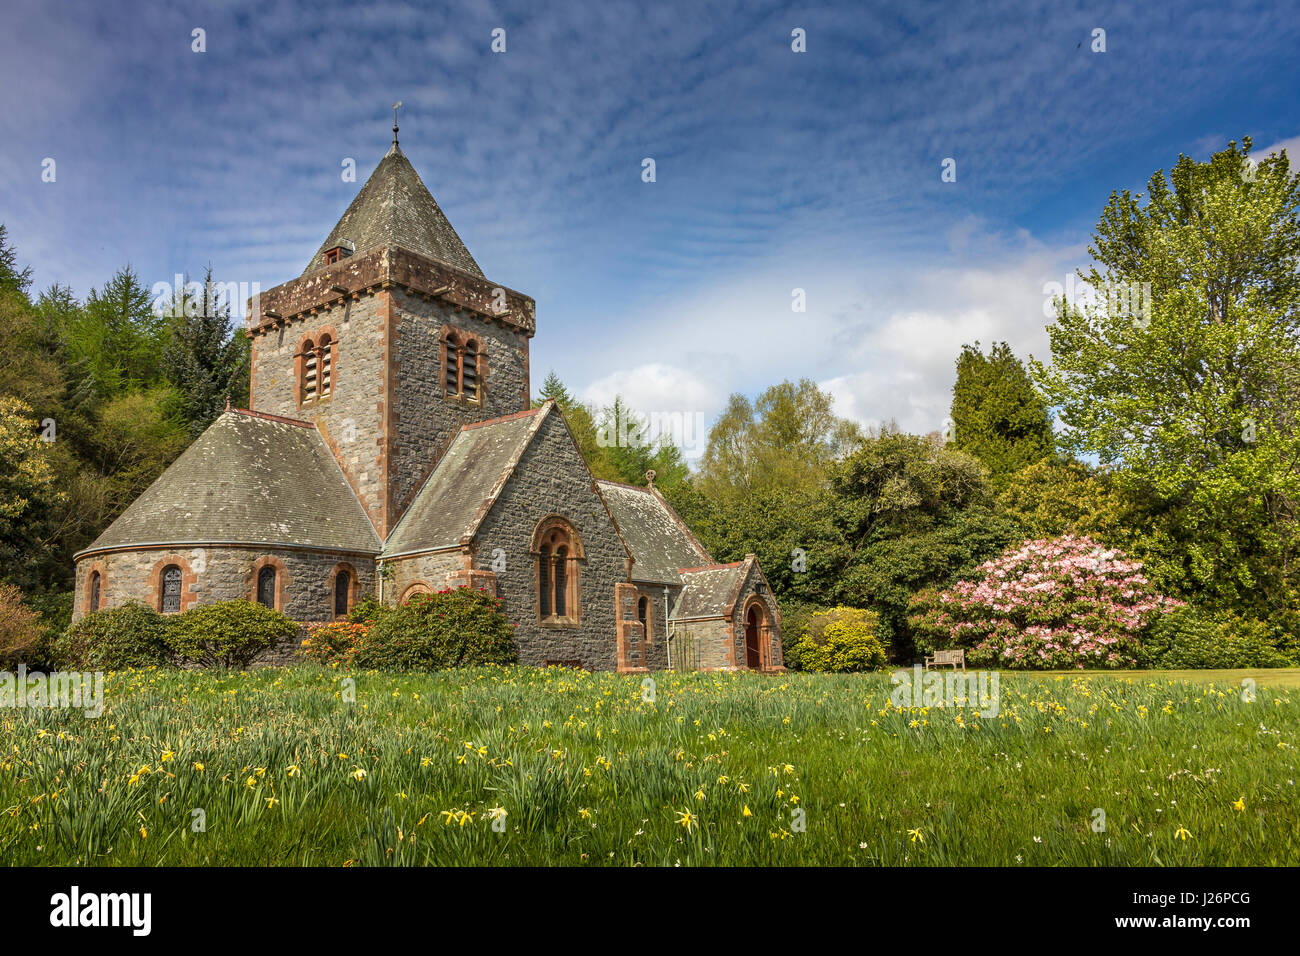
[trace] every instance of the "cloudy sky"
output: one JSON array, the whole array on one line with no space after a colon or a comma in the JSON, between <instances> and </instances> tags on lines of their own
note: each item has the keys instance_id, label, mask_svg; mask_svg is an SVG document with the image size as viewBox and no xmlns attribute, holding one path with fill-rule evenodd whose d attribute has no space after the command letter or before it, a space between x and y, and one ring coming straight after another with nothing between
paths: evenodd
<instances>
[{"instance_id":1,"label":"cloudy sky","mask_svg":"<svg viewBox=\"0 0 1300 956\"><path fill-rule=\"evenodd\" d=\"M861 3L793 6L761 2L439 3L234 2L219 4L9 2L0 34L0 218L40 289L60 281L82 296L128 262L149 285L212 263L217 279L273 286L297 275L359 187L340 174L351 158L362 182L388 148L393 101L402 100L401 145L488 276L537 298L534 385L552 368L582 397L602 403L620 392L641 410L714 417L731 391L753 395L771 383L808 376L832 390L842 413L870 424L893 419L911 431L937 430L947 413L955 359L963 342L1008 340L1020 355L1046 356L1044 288L1086 263L1090 233L1111 190L1142 189L1151 172L1249 135L1261 150L1300 142L1300 16L1294 3ZM804 289L806 312L792 311L793 289ZM955 160L956 182L941 181L944 160ZM655 160L655 182L643 182L643 159ZM805 31L806 52L792 51L794 29ZM505 30L505 53L491 50L496 29Z\"/></svg>"}]
</instances>

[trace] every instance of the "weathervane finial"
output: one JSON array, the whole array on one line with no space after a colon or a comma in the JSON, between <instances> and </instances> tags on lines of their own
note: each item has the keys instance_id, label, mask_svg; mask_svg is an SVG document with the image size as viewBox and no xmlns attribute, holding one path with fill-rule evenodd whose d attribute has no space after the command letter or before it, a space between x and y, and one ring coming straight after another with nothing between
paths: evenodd
<instances>
[{"instance_id":1,"label":"weathervane finial","mask_svg":"<svg viewBox=\"0 0 1300 956\"><path fill-rule=\"evenodd\" d=\"M398 124L397 111L403 104L399 99L393 106L394 115L393 138L393 145L398 146L398 140L397 136L399 129Z\"/></svg>"}]
</instances>

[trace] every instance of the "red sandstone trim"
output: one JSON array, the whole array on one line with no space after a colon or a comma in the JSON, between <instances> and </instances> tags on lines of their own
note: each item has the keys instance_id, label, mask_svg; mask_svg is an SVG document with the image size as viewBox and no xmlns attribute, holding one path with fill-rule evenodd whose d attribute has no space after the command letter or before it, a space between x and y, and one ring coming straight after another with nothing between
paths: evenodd
<instances>
[{"instance_id":1,"label":"red sandstone trim","mask_svg":"<svg viewBox=\"0 0 1300 956\"><path fill-rule=\"evenodd\" d=\"M689 568L681 568L677 569L679 574L690 573L712 570L717 570L737 568L742 566L747 562L741 561L723 564L715 564Z\"/></svg>"},{"instance_id":2,"label":"red sandstone trim","mask_svg":"<svg viewBox=\"0 0 1300 956\"><path fill-rule=\"evenodd\" d=\"M462 432L535 415L544 410L548 404L554 404L549 401L540 407L480 421L467 423L460 427Z\"/></svg>"},{"instance_id":3,"label":"red sandstone trim","mask_svg":"<svg viewBox=\"0 0 1300 956\"><path fill-rule=\"evenodd\" d=\"M316 428L315 424L311 422L293 419L268 413L260 412L251 409L233 408L230 411L246 416L307 428Z\"/></svg>"}]
</instances>

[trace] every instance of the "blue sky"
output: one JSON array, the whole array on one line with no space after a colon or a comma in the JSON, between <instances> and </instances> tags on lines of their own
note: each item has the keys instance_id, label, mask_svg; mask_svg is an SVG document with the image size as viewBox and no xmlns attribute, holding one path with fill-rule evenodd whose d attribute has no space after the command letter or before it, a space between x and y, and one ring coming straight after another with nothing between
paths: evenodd
<instances>
[{"instance_id":1,"label":"blue sky","mask_svg":"<svg viewBox=\"0 0 1300 956\"><path fill-rule=\"evenodd\" d=\"M490 279L535 296L539 315L532 364L537 381L550 368L592 402L622 393L643 410L714 416L732 390L752 394L784 378L812 377L833 392L844 415L926 431L942 427L961 343L1007 339L1021 355L1046 356L1043 286L1086 264L1089 234L1111 189L1142 189L1151 172L1250 134L1258 149L1300 144L1300 8L1290 3L933 3L790 5L771 3L279 3L46 3L10 2L0 38L0 218L40 289L57 280L82 295L129 262L149 285L212 262L217 279L273 286L297 275L359 187L339 175L349 157L363 182L390 142L391 103L402 99L401 145ZM794 288L806 290L807 312L791 312ZM957 182L941 182L941 163L956 160ZM643 158L656 160L656 182L641 181ZM793 29L806 31L806 53L791 51ZM495 28L506 30L506 52L490 51ZM56 182L41 182L44 159L56 160ZM192 52L194 29L205 30L206 53ZM1105 29L1105 53L1091 51L1095 28Z\"/></svg>"}]
</instances>

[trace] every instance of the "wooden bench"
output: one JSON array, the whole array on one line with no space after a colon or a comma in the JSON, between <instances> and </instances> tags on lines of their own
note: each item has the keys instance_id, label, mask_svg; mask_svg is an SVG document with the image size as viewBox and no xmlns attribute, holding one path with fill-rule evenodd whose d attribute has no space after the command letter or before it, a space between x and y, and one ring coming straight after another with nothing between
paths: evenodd
<instances>
[{"instance_id":1,"label":"wooden bench","mask_svg":"<svg viewBox=\"0 0 1300 956\"><path fill-rule=\"evenodd\" d=\"M965 672L964 649L956 649L954 650L938 650L932 656L925 656L925 669L929 670L935 667L951 665L955 672L958 666Z\"/></svg>"}]
</instances>

